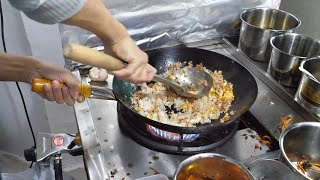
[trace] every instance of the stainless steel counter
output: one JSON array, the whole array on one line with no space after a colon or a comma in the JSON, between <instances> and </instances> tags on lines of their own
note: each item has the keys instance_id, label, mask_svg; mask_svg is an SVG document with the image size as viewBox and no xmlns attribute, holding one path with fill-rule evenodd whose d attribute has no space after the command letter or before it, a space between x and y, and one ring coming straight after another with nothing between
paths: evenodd
<instances>
[{"instance_id":1,"label":"stainless steel counter","mask_svg":"<svg viewBox=\"0 0 320 180\"><path fill-rule=\"evenodd\" d=\"M169 177L173 177L174 172L178 165L188 156L164 154L147 149L136 143L128 137L119 128L117 119L116 102L96 99L87 99L85 103L74 105L79 130L83 144L88 175L90 179L136 179L155 174L150 168L152 168ZM197 43L186 45L189 47L197 47L203 49L210 50L222 54L235 60L247 67L255 76L258 86L258 96L253 106L251 107L250 112L266 129L271 134L278 140L280 133L280 116L288 115L292 115L294 122L306 121L307 117L312 117L308 113L296 104L292 104L290 97L281 97L282 89L279 87L255 65L246 61L245 57L241 57L235 49L226 41L209 41L205 42ZM250 134L246 128L238 131L232 139L226 143L212 151L226 155L249 164L254 158L271 157L279 156L278 151L267 153L268 149L265 145L260 145L262 148L255 149L256 144L261 144L254 138L248 137L243 134ZM112 76L108 78L108 85L111 89ZM87 77L81 77L83 82L87 82ZM256 132L252 131L253 134L257 136ZM311 118L307 120L316 120Z\"/></svg>"}]
</instances>

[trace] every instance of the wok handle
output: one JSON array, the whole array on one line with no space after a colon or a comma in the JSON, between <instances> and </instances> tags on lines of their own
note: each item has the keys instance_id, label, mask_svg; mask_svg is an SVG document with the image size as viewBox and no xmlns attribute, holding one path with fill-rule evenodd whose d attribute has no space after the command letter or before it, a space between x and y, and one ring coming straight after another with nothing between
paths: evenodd
<instances>
[{"instance_id":1,"label":"wok handle","mask_svg":"<svg viewBox=\"0 0 320 180\"><path fill-rule=\"evenodd\" d=\"M36 78L32 80L32 91L38 93L40 93L44 91L44 84L48 84L51 85L52 83L52 81L47 79L44 79ZM91 96L91 87L90 85L80 84L79 83L78 89L79 95L81 95L87 98ZM60 82L60 87L62 87L66 85Z\"/></svg>"},{"instance_id":2,"label":"wok handle","mask_svg":"<svg viewBox=\"0 0 320 180\"><path fill-rule=\"evenodd\" d=\"M89 65L101 68L112 71L123 69L125 65L124 61L123 61L111 56L99 51L94 50L88 47L77 44L70 44L64 48L64 56L78 62Z\"/></svg>"}]
</instances>

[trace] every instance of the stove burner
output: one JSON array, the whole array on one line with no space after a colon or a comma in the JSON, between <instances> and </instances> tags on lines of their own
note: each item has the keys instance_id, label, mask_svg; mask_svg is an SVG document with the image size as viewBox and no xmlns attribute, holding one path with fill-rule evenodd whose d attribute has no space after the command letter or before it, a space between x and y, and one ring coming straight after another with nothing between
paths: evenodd
<instances>
[{"instance_id":1,"label":"stove burner","mask_svg":"<svg viewBox=\"0 0 320 180\"><path fill-rule=\"evenodd\" d=\"M198 153L205 152L209 151L223 144L233 137L238 129L239 121L234 121L236 122L230 125L230 130L224 130L219 133L215 132L209 132L206 134L183 134L172 132L167 131L143 122L137 121L132 121L133 117L129 114L125 113L125 109L119 102L117 106L118 116L118 120L119 126L121 131L139 144L145 147L156 151L173 154L186 154L190 155Z\"/></svg>"},{"instance_id":2,"label":"stove burner","mask_svg":"<svg viewBox=\"0 0 320 180\"><path fill-rule=\"evenodd\" d=\"M184 134L180 135L179 133L175 133L167 131L162 130L154 127L150 125L146 124L146 128L149 133L153 136L169 141L174 141L179 142L177 141L187 142L191 142L197 139L200 135L201 134Z\"/></svg>"}]
</instances>

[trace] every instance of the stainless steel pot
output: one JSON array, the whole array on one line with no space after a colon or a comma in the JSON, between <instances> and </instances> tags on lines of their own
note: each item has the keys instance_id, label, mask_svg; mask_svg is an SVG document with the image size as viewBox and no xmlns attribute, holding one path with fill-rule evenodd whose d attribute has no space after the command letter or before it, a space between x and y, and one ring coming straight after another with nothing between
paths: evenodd
<instances>
[{"instance_id":1,"label":"stainless steel pot","mask_svg":"<svg viewBox=\"0 0 320 180\"><path fill-rule=\"evenodd\" d=\"M174 176L174 180L183 180L187 179L191 177L196 178L196 177L200 178L215 179L246 180L246 179L250 180L254 180L254 179L250 172L241 164L234 160L229 157L220 154L210 153L201 153L203 154L198 154L190 157L184 160L178 167L176 171Z\"/></svg>"},{"instance_id":2,"label":"stainless steel pot","mask_svg":"<svg viewBox=\"0 0 320 180\"><path fill-rule=\"evenodd\" d=\"M270 60L268 68L268 73L272 75L272 77L279 81L283 85L289 87L297 87L301 79L301 74L298 68L303 60L307 58L316 57L314 56L320 55L320 42L313 38L304 35L293 33L288 33L273 37L269 40L272 47L272 51Z\"/></svg>"},{"instance_id":3,"label":"stainless steel pot","mask_svg":"<svg viewBox=\"0 0 320 180\"><path fill-rule=\"evenodd\" d=\"M240 37L238 46L241 51L249 57L254 60L263 61L269 61L271 52L270 44L269 41L271 37L279 35L285 33L289 32L293 32L301 24L300 20L293 15L287 12L279 10L266 8L255 8L253 9L245 10L240 14L241 24Z\"/></svg>"},{"instance_id":4,"label":"stainless steel pot","mask_svg":"<svg viewBox=\"0 0 320 180\"><path fill-rule=\"evenodd\" d=\"M296 172L296 174L308 179L315 179L320 178L320 173L316 173L316 172L312 170L308 171L304 174L300 171L298 171L297 164L295 164L299 161L307 160L310 162L315 162L320 163L320 152L319 154L320 148L320 122L303 122L301 123L297 123L290 126L281 134L280 139L280 148L282 153L282 157L287 164Z\"/></svg>"},{"instance_id":5,"label":"stainless steel pot","mask_svg":"<svg viewBox=\"0 0 320 180\"><path fill-rule=\"evenodd\" d=\"M317 82L304 73L303 74L303 75L298 89L295 96L295 100L301 104L304 107L316 116L320 118L320 83ZM300 66L302 67L312 74L318 79L320 79L320 56L303 61Z\"/></svg>"}]
</instances>

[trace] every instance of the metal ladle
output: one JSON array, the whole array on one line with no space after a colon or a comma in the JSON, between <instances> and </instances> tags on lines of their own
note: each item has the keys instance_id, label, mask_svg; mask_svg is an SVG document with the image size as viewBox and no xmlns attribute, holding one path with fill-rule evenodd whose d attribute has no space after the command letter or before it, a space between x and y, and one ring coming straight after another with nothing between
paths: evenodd
<instances>
[{"instance_id":1,"label":"metal ladle","mask_svg":"<svg viewBox=\"0 0 320 180\"><path fill-rule=\"evenodd\" d=\"M202 70L195 68L191 68L184 74L176 74L175 76L180 84L165 78L163 76L157 75L154 76L153 81L159 82L168 85L173 91L182 96L190 98L198 98L203 96L207 94L210 90L212 86L213 82L212 77L206 72ZM123 69L127 65L123 61L99 51L94 50L88 47L76 44L71 44L64 48L64 56L78 62L112 71ZM207 83L198 83L204 81Z\"/></svg>"}]
</instances>

